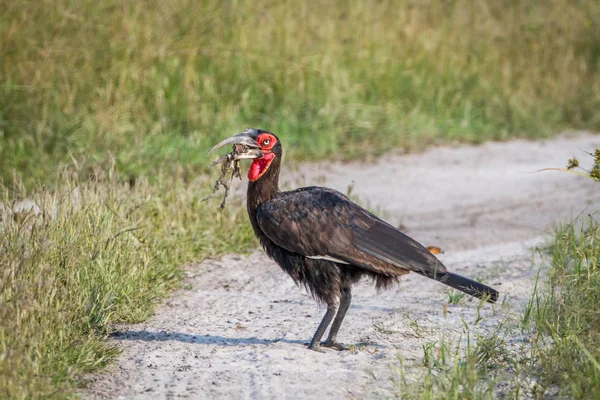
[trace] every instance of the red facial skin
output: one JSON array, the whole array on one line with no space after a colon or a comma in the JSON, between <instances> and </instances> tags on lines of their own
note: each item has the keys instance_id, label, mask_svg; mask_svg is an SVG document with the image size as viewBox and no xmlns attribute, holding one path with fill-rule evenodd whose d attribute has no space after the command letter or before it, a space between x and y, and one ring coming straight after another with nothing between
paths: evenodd
<instances>
[{"instance_id":1,"label":"red facial skin","mask_svg":"<svg viewBox=\"0 0 600 400\"><path fill-rule=\"evenodd\" d=\"M251 165L248 174L248 179L252 182L257 180L266 172L274 158L275 158L275 154L270 150L276 145L277 139L271 134L264 133L259 135L257 141L262 150L263 156L254 160Z\"/></svg>"}]
</instances>

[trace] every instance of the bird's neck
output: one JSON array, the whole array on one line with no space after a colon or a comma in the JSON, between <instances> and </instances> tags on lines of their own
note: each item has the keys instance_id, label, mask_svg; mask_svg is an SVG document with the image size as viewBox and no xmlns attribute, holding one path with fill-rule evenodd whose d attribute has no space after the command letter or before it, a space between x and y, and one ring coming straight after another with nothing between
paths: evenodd
<instances>
[{"instance_id":1,"label":"bird's neck","mask_svg":"<svg viewBox=\"0 0 600 400\"><path fill-rule=\"evenodd\" d=\"M249 181L247 195L247 204L249 211L251 210L255 211L261 203L272 199L277 196L280 191L279 188L279 169L271 168L264 175L256 181L250 183Z\"/></svg>"},{"instance_id":2,"label":"bird's neck","mask_svg":"<svg viewBox=\"0 0 600 400\"><path fill-rule=\"evenodd\" d=\"M247 207L249 216L252 224L255 230L258 228L256 218L257 208L264 202L273 199L280 193L279 186L280 158L276 158L273 162L263 176L262 176L257 180L248 184L247 197Z\"/></svg>"}]
</instances>

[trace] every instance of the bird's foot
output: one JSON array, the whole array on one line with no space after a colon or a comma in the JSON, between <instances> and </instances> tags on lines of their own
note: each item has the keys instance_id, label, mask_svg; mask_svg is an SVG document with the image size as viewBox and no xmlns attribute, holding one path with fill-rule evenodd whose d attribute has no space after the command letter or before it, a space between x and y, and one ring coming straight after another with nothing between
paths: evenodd
<instances>
[{"instance_id":1,"label":"bird's foot","mask_svg":"<svg viewBox=\"0 0 600 400\"><path fill-rule=\"evenodd\" d=\"M335 349L339 351L345 351L349 349L345 346L334 340L331 340L329 339L321 343L321 346L327 347Z\"/></svg>"},{"instance_id":2,"label":"bird's foot","mask_svg":"<svg viewBox=\"0 0 600 400\"><path fill-rule=\"evenodd\" d=\"M326 352L325 351L318 342L316 343L311 342L311 343L307 345L308 349L311 350L322 353Z\"/></svg>"}]
</instances>

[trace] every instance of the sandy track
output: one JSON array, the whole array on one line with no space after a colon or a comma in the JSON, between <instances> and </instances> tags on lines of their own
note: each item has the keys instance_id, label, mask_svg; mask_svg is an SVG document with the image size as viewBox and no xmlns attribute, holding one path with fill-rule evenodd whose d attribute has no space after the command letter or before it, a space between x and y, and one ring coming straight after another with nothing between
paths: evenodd
<instances>
[{"instance_id":1,"label":"sandy track","mask_svg":"<svg viewBox=\"0 0 600 400\"><path fill-rule=\"evenodd\" d=\"M505 305L484 306L481 311L482 320L476 324L478 301L470 300L448 306L448 314L444 317L443 306L449 296L447 287L422 277L410 275L393 289L379 294L367 283L358 284L353 291L353 304L340 331L340 341L358 346L359 351L347 352L327 351L323 354L307 350L305 344L311 337L324 311L259 250L248 256L229 255L218 261L210 260L189 269L189 290L182 290L162 305L147 323L124 327L112 338L123 350L117 364L104 373L94 377L90 388L81 393L84 398L353 398L393 393L392 370L399 354L408 365L420 363L423 343L442 339L453 341L465 336L465 322L471 333L492 331L507 313L516 312L529 298L537 266L532 267L532 248L546 240L553 224L599 208L600 190L598 184L572 175L555 172L529 173L545 167L563 166L572 155L584 157L580 150L600 147L600 136L581 134L542 142L489 143L479 147L435 148L422 153L404 156L390 155L373 164L330 164L302 166L302 173L282 171L288 187L297 184L324 184L345 192L353 184L353 192L421 243L440 246L446 251L440 257L450 270L481 279L497 287L506 298Z\"/></svg>"}]
</instances>

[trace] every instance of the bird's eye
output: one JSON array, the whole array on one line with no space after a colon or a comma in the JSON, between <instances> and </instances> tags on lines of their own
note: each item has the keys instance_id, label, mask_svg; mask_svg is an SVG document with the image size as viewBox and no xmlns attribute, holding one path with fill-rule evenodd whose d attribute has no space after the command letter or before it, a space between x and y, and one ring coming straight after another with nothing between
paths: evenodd
<instances>
[{"instance_id":1,"label":"bird's eye","mask_svg":"<svg viewBox=\"0 0 600 400\"><path fill-rule=\"evenodd\" d=\"M267 146L270 144L270 139L265 139L262 143L262 145Z\"/></svg>"}]
</instances>

